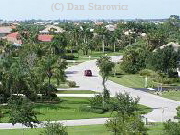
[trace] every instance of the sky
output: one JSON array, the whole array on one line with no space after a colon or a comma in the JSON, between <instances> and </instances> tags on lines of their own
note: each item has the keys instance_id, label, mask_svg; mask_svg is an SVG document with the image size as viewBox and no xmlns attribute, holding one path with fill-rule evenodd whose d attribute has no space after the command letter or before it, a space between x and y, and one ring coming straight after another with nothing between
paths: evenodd
<instances>
[{"instance_id":1,"label":"sky","mask_svg":"<svg viewBox=\"0 0 180 135\"><path fill-rule=\"evenodd\" d=\"M160 19L167 18L171 15L180 15L180 11L179 8L180 4L180 0L1 0L0 5L1 5L0 12L0 19L7 20L18 20L41 19L45 20L68 19L73 20L92 19ZM98 4L100 6L94 6ZM80 7L81 4L81 9Z\"/></svg>"}]
</instances>

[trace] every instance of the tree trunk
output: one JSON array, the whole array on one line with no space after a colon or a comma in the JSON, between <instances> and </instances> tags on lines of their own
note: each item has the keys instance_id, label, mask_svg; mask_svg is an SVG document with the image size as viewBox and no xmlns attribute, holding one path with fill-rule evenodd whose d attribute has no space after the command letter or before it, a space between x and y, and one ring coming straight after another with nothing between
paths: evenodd
<instances>
[{"instance_id":1,"label":"tree trunk","mask_svg":"<svg viewBox=\"0 0 180 135\"><path fill-rule=\"evenodd\" d=\"M116 52L116 46L114 42L114 52Z\"/></svg>"},{"instance_id":2,"label":"tree trunk","mask_svg":"<svg viewBox=\"0 0 180 135\"><path fill-rule=\"evenodd\" d=\"M105 45L104 40L104 36L103 34L102 46L103 54L105 51Z\"/></svg>"}]
</instances>

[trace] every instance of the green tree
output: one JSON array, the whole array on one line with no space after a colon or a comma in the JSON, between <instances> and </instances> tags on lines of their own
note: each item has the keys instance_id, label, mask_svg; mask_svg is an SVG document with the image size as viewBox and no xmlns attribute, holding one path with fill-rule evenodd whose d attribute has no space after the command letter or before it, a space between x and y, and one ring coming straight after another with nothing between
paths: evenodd
<instances>
[{"instance_id":1,"label":"green tree","mask_svg":"<svg viewBox=\"0 0 180 135\"><path fill-rule=\"evenodd\" d=\"M36 115L37 115L37 111L36 113L33 109L33 104L26 98L19 96L13 96L9 99L8 104L8 105L10 109L10 118L9 123L10 121L13 125L17 123L21 123L21 124L26 126L27 127L33 128L37 126L35 125L40 123L39 122Z\"/></svg>"},{"instance_id":2,"label":"green tree","mask_svg":"<svg viewBox=\"0 0 180 135\"><path fill-rule=\"evenodd\" d=\"M172 46L167 46L162 49L159 49L154 52L152 52L149 56L147 60L147 67L149 67L151 69L155 71L162 72L168 75L172 71L176 71L176 70L178 66L178 62L180 58L179 54L179 50L177 51L176 52Z\"/></svg>"},{"instance_id":3,"label":"green tree","mask_svg":"<svg viewBox=\"0 0 180 135\"><path fill-rule=\"evenodd\" d=\"M108 78L112 73L112 71L115 65L111 60L111 58L106 56L104 56L100 58L97 60L97 66L99 67L101 75L102 75L103 80L102 84L104 89L103 95L104 99L108 99L110 96L105 84Z\"/></svg>"},{"instance_id":4,"label":"green tree","mask_svg":"<svg viewBox=\"0 0 180 135\"><path fill-rule=\"evenodd\" d=\"M124 54L123 61L121 64L122 69L127 73L131 73L134 74L138 72L146 67L146 59L148 55L148 51L144 48L142 47L131 46L127 47Z\"/></svg>"},{"instance_id":5,"label":"green tree","mask_svg":"<svg viewBox=\"0 0 180 135\"><path fill-rule=\"evenodd\" d=\"M163 124L164 128L164 133L167 135L180 135L180 122L173 122L170 120L167 121L167 122Z\"/></svg>"},{"instance_id":6,"label":"green tree","mask_svg":"<svg viewBox=\"0 0 180 135\"><path fill-rule=\"evenodd\" d=\"M105 42L107 31L107 29L103 26L97 26L95 29L95 33L96 33L100 36L99 40L100 39L102 43L102 51L104 54L105 50Z\"/></svg>"},{"instance_id":7,"label":"green tree","mask_svg":"<svg viewBox=\"0 0 180 135\"><path fill-rule=\"evenodd\" d=\"M138 107L139 98L137 97L138 98L133 98L127 93L121 94L123 93L118 93L112 101L111 103L112 105L112 110L122 115L123 118L123 115L135 115L135 113L139 110Z\"/></svg>"},{"instance_id":8,"label":"green tree","mask_svg":"<svg viewBox=\"0 0 180 135\"><path fill-rule=\"evenodd\" d=\"M107 121L105 125L110 131L114 133L114 135L147 135L147 129L144 125L144 123L141 119L140 116L136 115L132 115L128 116L129 115L123 115L123 118L121 114L120 114L115 117L111 118Z\"/></svg>"},{"instance_id":9,"label":"green tree","mask_svg":"<svg viewBox=\"0 0 180 135\"><path fill-rule=\"evenodd\" d=\"M144 125L144 124L141 119L141 117L138 113L137 111L139 110L138 106L139 98L133 98L127 93L124 94L120 93L116 95L116 96L111 103L112 107L112 111L115 112L113 117L108 120L105 125L106 125L106 127L116 135L145 135L147 134L147 130Z\"/></svg>"},{"instance_id":10,"label":"green tree","mask_svg":"<svg viewBox=\"0 0 180 135\"><path fill-rule=\"evenodd\" d=\"M60 33L62 34L58 34L54 36L52 43L50 43L50 49L49 47L50 54L54 54L58 55L63 56L65 52L65 48L66 48L68 44L67 37L66 33Z\"/></svg>"}]
</instances>

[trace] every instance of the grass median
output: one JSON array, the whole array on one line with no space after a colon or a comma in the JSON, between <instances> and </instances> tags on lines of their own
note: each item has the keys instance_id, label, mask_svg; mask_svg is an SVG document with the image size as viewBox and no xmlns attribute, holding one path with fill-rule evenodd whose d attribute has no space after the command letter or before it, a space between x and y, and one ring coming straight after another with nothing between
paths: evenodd
<instances>
[{"instance_id":1,"label":"grass median","mask_svg":"<svg viewBox=\"0 0 180 135\"><path fill-rule=\"evenodd\" d=\"M106 118L111 116L111 112L100 113L90 112L80 110L80 107L85 106L89 106L89 98L61 98L62 100L62 102L56 104L48 103L35 103L35 111L39 112L39 114L37 116L39 121L45 121L52 120L50 121L65 120L82 119L101 118ZM6 106L1 106L3 114L4 112L4 116L1 120L1 122L8 122L9 120L9 111ZM140 113L146 113L152 111L152 109L145 106L139 105L140 111Z\"/></svg>"}]
</instances>

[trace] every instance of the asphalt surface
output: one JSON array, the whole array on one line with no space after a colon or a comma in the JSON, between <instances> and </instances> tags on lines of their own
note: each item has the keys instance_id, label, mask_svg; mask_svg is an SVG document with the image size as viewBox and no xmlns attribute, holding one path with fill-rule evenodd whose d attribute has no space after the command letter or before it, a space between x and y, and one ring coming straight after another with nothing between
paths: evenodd
<instances>
[{"instance_id":1,"label":"asphalt surface","mask_svg":"<svg viewBox=\"0 0 180 135\"><path fill-rule=\"evenodd\" d=\"M66 126L77 126L88 125L92 125L103 124L109 119L107 118L98 118L94 119L83 119L71 120L67 120L57 121L55 122L61 123ZM28 128L26 127L21 124L17 124L13 125L10 123L0 123L0 130L7 129L17 129ZM35 126L38 126L35 128L43 128L44 126L44 124L42 124L47 122L42 122L41 124ZM50 122L52 123L55 121Z\"/></svg>"}]
</instances>

